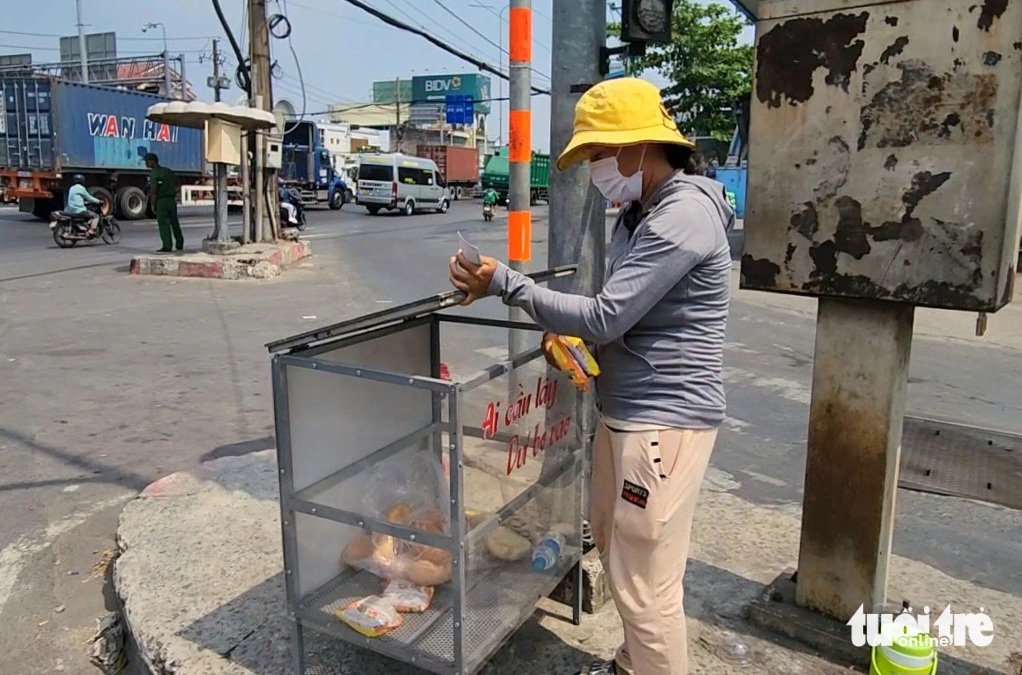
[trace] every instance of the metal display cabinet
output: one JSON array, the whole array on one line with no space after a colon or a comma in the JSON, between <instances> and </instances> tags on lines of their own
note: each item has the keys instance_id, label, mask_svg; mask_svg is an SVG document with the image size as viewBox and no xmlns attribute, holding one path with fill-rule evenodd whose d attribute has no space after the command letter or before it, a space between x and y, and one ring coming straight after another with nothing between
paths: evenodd
<instances>
[{"instance_id":1,"label":"metal display cabinet","mask_svg":"<svg viewBox=\"0 0 1022 675\"><path fill-rule=\"evenodd\" d=\"M762 0L757 3L756 69L751 111L749 183L741 280L743 288L821 296L883 300L958 310L995 311L1011 300L1018 254L1022 160L1019 108L1022 90L1022 2L991 0Z\"/></svg>"},{"instance_id":2,"label":"metal display cabinet","mask_svg":"<svg viewBox=\"0 0 1022 675\"><path fill-rule=\"evenodd\" d=\"M439 312L464 298L460 293L449 293L273 343L272 372L278 454L286 589L295 673L305 675L303 631L307 627L440 675L467 675L478 671L568 573L574 574L575 620L580 621L583 439L577 420L581 397L563 374L549 370L542 356L537 325ZM402 626L380 637L366 638L340 621L334 613L353 601L383 592L383 578L340 561L349 544L368 533L413 546L449 551L450 581L437 585L431 607L422 614L405 614ZM508 561L494 555L497 528L505 528L533 544L548 530L560 531L567 543L553 570L536 572L522 550ZM388 505L401 502L442 507L445 522L442 533L389 521L384 515ZM506 351L509 330L532 331L535 348L508 361L492 362ZM574 267L533 275L539 282L574 273Z\"/></svg>"}]
</instances>

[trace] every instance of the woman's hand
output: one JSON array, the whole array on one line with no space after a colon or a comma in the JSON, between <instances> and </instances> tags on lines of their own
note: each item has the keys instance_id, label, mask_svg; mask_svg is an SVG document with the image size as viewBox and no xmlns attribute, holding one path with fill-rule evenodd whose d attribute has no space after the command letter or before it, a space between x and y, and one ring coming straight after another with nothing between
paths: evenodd
<instances>
[{"instance_id":1,"label":"woman's hand","mask_svg":"<svg viewBox=\"0 0 1022 675\"><path fill-rule=\"evenodd\" d=\"M560 370L560 366L553 357L553 345L557 335L546 331L543 336L541 344L546 362L553 368Z\"/></svg>"},{"instance_id":2,"label":"woman's hand","mask_svg":"<svg viewBox=\"0 0 1022 675\"><path fill-rule=\"evenodd\" d=\"M497 260L484 256L480 256L480 264L476 265L467 259L461 250L458 255L450 259L450 281L459 290L466 293L466 298L461 304L466 306L478 299L487 296L490 284L497 267Z\"/></svg>"}]
</instances>

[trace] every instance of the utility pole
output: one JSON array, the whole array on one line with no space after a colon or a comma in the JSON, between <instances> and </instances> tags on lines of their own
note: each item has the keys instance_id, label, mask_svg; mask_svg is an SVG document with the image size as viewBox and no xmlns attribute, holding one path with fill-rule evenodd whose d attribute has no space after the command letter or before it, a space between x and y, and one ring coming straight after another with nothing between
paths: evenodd
<instances>
[{"instance_id":1,"label":"utility pole","mask_svg":"<svg viewBox=\"0 0 1022 675\"><path fill-rule=\"evenodd\" d=\"M591 186L588 165L579 164L564 171L551 171L550 188L548 263L550 267L578 263L579 269L575 276L550 285L572 286L574 292L593 297L602 287L605 263L605 200L599 192ZM557 158L572 137L575 106L583 93L602 79L600 72L600 50L605 44L606 24L604 0L580 0L579 3L553 3L552 44L555 56L552 65L550 148L552 159Z\"/></svg>"},{"instance_id":2,"label":"utility pole","mask_svg":"<svg viewBox=\"0 0 1022 675\"><path fill-rule=\"evenodd\" d=\"M218 49L219 40L216 38L212 38L212 58L214 90L214 98L215 102L220 102L222 86L220 79L220 66L221 66Z\"/></svg>"},{"instance_id":3,"label":"utility pole","mask_svg":"<svg viewBox=\"0 0 1022 675\"><path fill-rule=\"evenodd\" d=\"M164 50L162 54L163 80L164 95L168 98L173 98L171 84L171 74L169 53L165 46Z\"/></svg>"},{"instance_id":4,"label":"utility pole","mask_svg":"<svg viewBox=\"0 0 1022 675\"><path fill-rule=\"evenodd\" d=\"M573 277L551 282L550 288L594 297L602 287L605 269L605 199L591 184L588 165L583 163L563 171L551 170L550 177L548 268L577 263L579 269ZM575 106L582 94L602 79L600 72L600 52L605 43L605 0L579 0L575 3L557 2L552 3L552 47L550 152L553 162L568 144L573 132ZM570 398L564 402L565 408L550 412L560 416L571 414L577 419L583 444L588 442L595 430L596 423L593 393L584 394L577 410ZM588 514L588 494L583 491L584 512Z\"/></svg>"},{"instance_id":5,"label":"utility pole","mask_svg":"<svg viewBox=\"0 0 1022 675\"><path fill-rule=\"evenodd\" d=\"M395 79L395 118L396 124L394 132L395 146L400 151L400 141L402 140L401 125L401 101L400 76Z\"/></svg>"},{"instance_id":6,"label":"utility pole","mask_svg":"<svg viewBox=\"0 0 1022 675\"><path fill-rule=\"evenodd\" d=\"M228 208L227 173L225 164L221 162L214 162L213 166L214 174L214 187L215 219L214 232L211 238L221 243L230 242L227 224ZM223 87L220 72L221 63L218 46L219 40L215 38L212 41L212 62L213 74L211 82L214 93L215 102L221 102L221 91ZM184 80L182 76L182 87L184 87Z\"/></svg>"},{"instance_id":7,"label":"utility pole","mask_svg":"<svg viewBox=\"0 0 1022 675\"><path fill-rule=\"evenodd\" d=\"M266 0L248 0L252 97L251 104L255 107L268 111L272 109L272 96L269 45L269 31L266 10ZM251 173L255 192L255 241L269 242L275 239L272 223L274 219L272 210L276 205L276 198L267 199L267 194L276 195L276 173L265 169L265 132L256 132L256 144L254 162L254 169ZM274 190L268 190L268 183L273 180Z\"/></svg>"},{"instance_id":8,"label":"utility pole","mask_svg":"<svg viewBox=\"0 0 1022 675\"><path fill-rule=\"evenodd\" d=\"M531 137L531 76L532 54L532 15L531 0L510 0L509 23L509 148L508 260L511 268L523 272L527 272L531 255L531 214L530 207L532 146ZM509 358L513 358L525 350L527 337L524 331L509 329ZM509 317L513 322L523 320L524 312L517 308L510 308Z\"/></svg>"},{"instance_id":9,"label":"utility pole","mask_svg":"<svg viewBox=\"0 0 1022 675\"><path fill-rule=\"evenodd\" d=\"M79 46L80 52L80 65L82 73L82 82L88 85L89 79L86 45L86 40L84 32L84 25L82 21L82 11L81 0L76 0L76 10Z\"/></svg>"}]
</instances>

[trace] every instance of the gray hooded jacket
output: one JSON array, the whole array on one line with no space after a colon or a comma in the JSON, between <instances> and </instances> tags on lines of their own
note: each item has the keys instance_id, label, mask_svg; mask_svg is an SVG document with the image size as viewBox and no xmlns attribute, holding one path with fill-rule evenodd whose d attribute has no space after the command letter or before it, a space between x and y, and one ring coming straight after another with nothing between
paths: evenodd
<instances>
[{"instance_id":1,"label":"gray hooded jacket","mask_svg":"<svg viewBox=\"0 0 1022 675\"><path fill-rule=\"evenodd\" d=\"M670 176L643 205L634 231L625 225L625 209L615 225L610 243L607 278L602 291L594 298L558 292L539 286L527 277L499 263L490 285L490 293L501 296L505 303L522 308L546 331L579 337L598 346L596 357L603 373L596 379L601 412L614 419L684 428L715 428L723 422L726 408L722 376L723 347L728 310L731 261L727 233L735 217L719 182L678 172Z\"/></svg>"}]
</instances>

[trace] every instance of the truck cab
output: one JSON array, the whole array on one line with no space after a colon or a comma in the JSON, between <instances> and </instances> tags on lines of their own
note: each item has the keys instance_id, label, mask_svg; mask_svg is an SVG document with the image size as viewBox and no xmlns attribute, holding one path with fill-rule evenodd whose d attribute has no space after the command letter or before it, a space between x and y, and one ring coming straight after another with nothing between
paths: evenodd
<instances>
[{"instance_id":1,"label":"truck cab","mask_svg":"<svg viewBox=\"0 0 1022 675\"><path fill-rule=\"evenodd\" d=\"M306 203L325 203L332 209L337 210L352 199L353 194L340 173L334 169L330 152L322 145L322 136L315 122L303 122L297 123L285 134L282 147L282 163L279 175L285 184L297 189Z\"/></svg>"}]
</instances>

